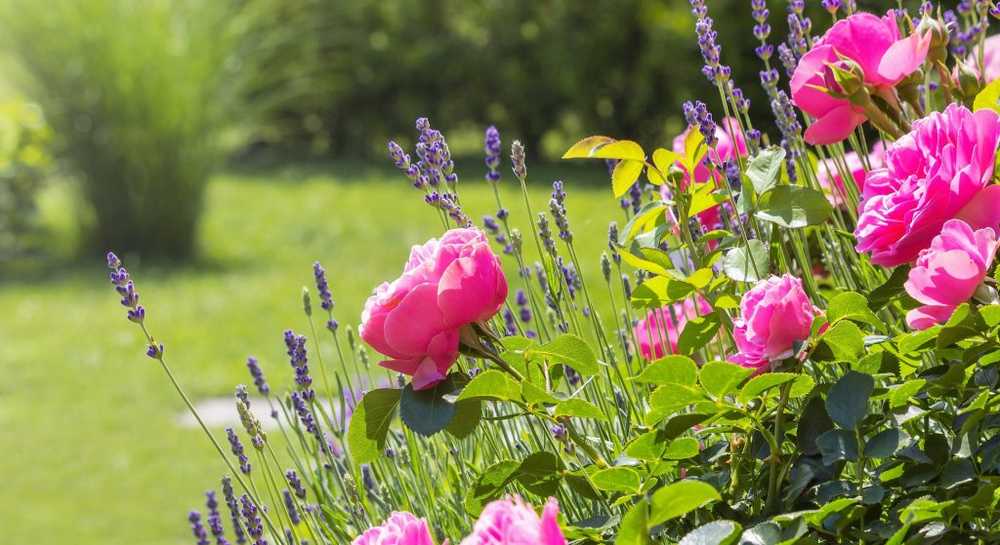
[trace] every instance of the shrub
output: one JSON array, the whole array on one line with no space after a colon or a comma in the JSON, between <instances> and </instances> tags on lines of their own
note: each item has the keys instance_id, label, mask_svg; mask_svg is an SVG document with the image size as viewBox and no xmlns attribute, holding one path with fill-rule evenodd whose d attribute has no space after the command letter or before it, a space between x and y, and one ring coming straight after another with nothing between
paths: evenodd
<instances>
[{"instance_id":1,"label":"shrub","mask_svg":"<svg viewBox=\"0 0 1000 545\"><path fill-rule=\"evenodd\" d=\"M240 108L238 92L240 63L237 46L242 27L233 3L195 0L134 2L125 0L56 0L40 3L27 0L10 0L1 6L3 39L19 65L27 93L42 106L55 133L58 152L81 181L85 197L93 211L92 242L102 247L115 246L164 255L186 255L192 250L207 177L223 155L219 134Z\"/></svg>"},{"instance_id":2,"label":"shrub","mask_svg":"<svg viewBox=\"0 0 1000 545\"><path fill-rule=\"evenodd\" d=\"M49 154L50 132L40 111L36 106L21 100L8 100L0 103L0 259L5 254L17 254L26 249L28 244L26 239L34 226L36 208L35 195L41 187L51 162Z\"/></svg>"},{"instance_id":3,"label":"shrub","mask_svg":"<svg viewBox=\"0 0 1000 545\"><path fill-rule=\"evenodd\" d=\"M442 224L442 237L413 247L398 279L377 285L366 304L357 333L338 325L325 269L315 264L316 310L307 290L302 305L310 332L322 315L337 365L324 367L319 341L287 330L285 342L294 383L283 397L270 389L258 361L247 361L259 398L238 385L235 402L243 433L228 429L229 451L205 428L232 473L222 485L239 533L244 523L254 542L425 545L463 537L462 545L667 544L1000 543L1000 394L1000 295L997 290L1000 202L1000 38L984 39L989 3L965 3L958 17L927 4L916 21L902 13L857 13L850 2L822 2L838 22L819 37L797 1L788 3L793 32L777 51L790 73L787 90L772 64L760 75L775 112L774 124L751 129L744 97L730 77L704 0L692 0L706 77L719 86L722 111L733 114L717 123L705 101L682 105L689 126L669 146L647 151L636 141L591 135L569 148L563 158L609 161L612 192L623 201L626 224L611 223L599 274L579 261L570 186L556 180L545 213L532 211L523 145L511 145L512 183L502 180L500 134L492 127L485 132L486 180L495 191L497 211L477 229L459 197L459 181L445 137L421 117L413 154L391 141L388 155ZM114 254L108 254L111 279L130 320L140 324L147 352L172 378L163 343L154 339L130 274ZM765 2L753 1L762 61L771 61ZM282 416L287 439L265 432L250 403ZM386 383L370 389L369 353L357 336L383 356ZM227 539L213 493L209 495L207 521L215 538ZM269 441L286 443L295 469L282 468ZM199 544L209 535L196 510L188 519ZM242 487L240 523L232 478ZM253 481L272 483L262 494Z\"/></svg>"}]
</instances>

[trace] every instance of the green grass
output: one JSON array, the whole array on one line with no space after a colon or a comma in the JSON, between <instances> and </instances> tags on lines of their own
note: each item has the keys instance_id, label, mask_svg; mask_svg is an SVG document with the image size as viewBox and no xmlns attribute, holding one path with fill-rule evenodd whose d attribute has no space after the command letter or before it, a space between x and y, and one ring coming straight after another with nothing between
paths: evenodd
<instances>
[{"instance_id":1,"label":"green grass","mask_svg":"<svg viewBox=\"0 0 1000 545\"><path fill-rule=\"evenodd\" d=\"M0 465L0 527L9 543L72 543L76 545L123 543L171 544L192 542L185 520L188 509L201 506L201 492L216 485L225 468L199 430L179 428L174 421L184 408L158 367L143 355L144 347L137 328L127 322L106 277L102 253L74 260L57 255L15 264L0 272ZM257 355L276 390L284 391L291 380L281 335L287 327L306 333L308 327L301 310L301 287L312 286L311 263L318 258L328 270L341 324L356 324L365 298L376 283L398 276L410 246L439 233L439 220L401 176L383 169L348 162L302 168L270 169L264 174L240 171L218 176L210 184L199 239L201 258L186 264L151 263L123 256L139 288L152 331L166 344L166 357L194 397L229 395L235 384L249 382L243 365L247 355ZM604 185L599 185L603 168L594 164L586 174L562 164L557 172L577 173L567 181L569 211L587 276L599 276L597 257L604 246L608 221L623 216ZM63 186L44 195L43 211L52 234L51 248L70 248L74 235L70 219L73 197ZM473 167L459 189L466 209L475 219L494 211L492 194ZM539 186L532 189L534 210L546 210L549 169L528 170ZM515 223L528 232L519 196L508 176L502 190ZM334 361L331 345L326 361Z\"/></svg>"}]
</instances>

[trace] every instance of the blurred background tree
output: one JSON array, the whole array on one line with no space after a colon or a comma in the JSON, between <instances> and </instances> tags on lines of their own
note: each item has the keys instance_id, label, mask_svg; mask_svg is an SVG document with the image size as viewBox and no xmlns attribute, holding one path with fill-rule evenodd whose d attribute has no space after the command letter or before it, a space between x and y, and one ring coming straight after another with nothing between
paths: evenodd
<instances>
[{"instance_id":1,"label":"blurred background tree","mask_svg":"<svg viewBox=\"0 0 1000 545\"><path fill-rule=\"evenodd\" d=\"M398 138L404 145L417 115L428 115L436 126L449 129L456 153L480 151L483 126L491 123L524 142L535 158L552 159L581 134L604 134L663 145L683 129L679 104L695 97L715 105L717 92L704 77L687 0L350 0L1 0L0 40L19 69L20 91L41 105L54 131L55 154L82 183L87 246L177 257L192 253L205 184L212 169L227 157L299 160L305 157L381 157L386 139ZM712 0L711 5L725 61L752 101L752 114L765 128L770 109L756 83L762 64L754 55L749 0ZM772 43L784 36L786 2L772 1ZM821 29L829 17L815 1L808 10ZM869 1L866 7L882 11L885 2Z\"/></svg>"}]
</instances>

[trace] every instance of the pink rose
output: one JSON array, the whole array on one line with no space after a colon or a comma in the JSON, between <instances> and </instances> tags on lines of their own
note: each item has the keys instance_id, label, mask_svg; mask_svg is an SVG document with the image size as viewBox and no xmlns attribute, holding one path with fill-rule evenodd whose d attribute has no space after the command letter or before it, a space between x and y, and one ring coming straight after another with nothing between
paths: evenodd
<instances>
[{"instance_id":1,"label":"pink rose","mask_svg":"<svg viewBox=\"0 0 1000 545\"><path fill-rule=\"evenodd\" d=\"M747 145L737 119L730 117L725 117L721 124L716 126L715 134L717 142L714 148L709 150L704 160L694 169L694 181L701 184L713 178L717 184L724 183L724 174L719 166L713 172L708 165L722 165L727 161L748 155ZM697 214L696 218L706 231L723 228L720 205L716 205ZM685 131L675 137L672 144L673 151L680 154L684 154L684 143L691 130L699 130L695 127L688 127ZM671 199L670 188L665 184L660 186L661 197L665 200ZM686 173L681 183L682 188L686 188L690 182L691 178L690 173ZM717 245L717 241L712 241L710 247ZM677 219L671 218L675 224Z\"/></svg>"},{"instance_id":2,"label":"pink rose","mask_svg":"<svg viewBox=\"0 0 1000 545\"><path fill-rule=\"evenodd\" d=\"M372 347L391 359L380 362L381 366L413 377L413 387L417 390L430 388L444 379L458 355L460 328L471 323L487 320L499 311L507 295L507 283L498 258L492 251L484 234L476 229L451 229L439 239L432 239L423 245L413 247L403 274L393 282L381 284L365 304L359 334Z\"/></svg>"},{"instance_id":3,"label":"pink rose","mask_svg":"<svg viewBox=\"0 0 1000 545\"><path fill-rule=\"evenodd\" d=\"M795 343L809 338L814 317L818 312L802 288L801 280L788 274L778 277L772 276L760 282L743 295L740 306L741 315L734 323L734 336L739 353L728 359L744 367L754 369L759 373L767 370L770 363L794 356Z\"/></svg>"},{"instance_id":4,"label":"pink rose","mask_svg":"<svg viewBox=\"0 0 1000 545\"><path fill-rule=\"evenodd\" d=\"M847 59L861 68L863 83L877 93L884 93L919 68L925 61L932 36L929 30L922 37L916 33L900 40L899 29L892 11L880 18L870 13L858 13L835 23L800 60L790 81L793 103L816 120L806 131L805 140L811 144L830 144L846 139L855 128L866 120L863 109L845 98L836 98L818 88L828 88L833 79L829 66Z\"/></svg>"},{"instance_id":5,"label":"pink rose","mask_svg":"<svg viewBox=\"0 0 1000 545\"><path fill-rule=\"evenodd\" d=\"M912 130L887 148L884 168L871 171L866 180L855 233L858 251L870 253L872 263L890 267L913 261L940 231L946 221L956 217L964 220L975 229L1000 225L1000 186L991 185L997 149L1000 138L1000 117L991 110L982 110L972 113L962 105L952 104L943 112L935 112L913 123Z\"/></svg>"},{"instance_id":6,"label":"pink rose","mask_svg":"<svg viewBox=\"0 0 1000 545\"><path fill-rule=\"evenodd\" d=\"M996 79L1000 78L1000 35L995 35L988 38L984 41L984 53L983 57L984 75L983 80L986 84ZM972 51L967 57L963 64L971 70L974 74L978 74L978 46L972 46Z\"/></svg>"},{"instance_id":7,"label":"pink rose","mask_svg":"<svg viewBox=\"0 0 1000 545\"><path fill-rule=\"evenodd\" d=\"M426 520L407 512L393 512L381 526L376 526L369 529L352 541L352 545L434 545Z\"/></svg>"},{"instance_id":8,"label":"pink rose","mask_svg":"<svg viewBox=\"0 0 1000 545\"><path fill-rule=\"evenodd\" d=\"M668 354L676 354L679 336L684 326L689 319L710 313L712 309L706 301L699 297L697 308L694 301L690 299L650 311L644 318L639 320L634 327L634 334L638 343L639 351L646 360L653 360L661 358Z\"/></svg>"},{"instance_id":9,"label":"pink rose","mask_svg":"<svg viewBox=\"0 0 1000 545\"><path fill-rule=\"evenodd\" d=\"M990 227L974 231L965 221L954 219L945 223L941 233L934 237L929 248L922 250L904 285L906 292L915 299L924 305L908 312L906 317L907 323L912 329L922 330L947 321L957 306L970 299L986 276L997 249L996 233Z\"/></svg>"},{"instance_id":10,"label":"pink rose","mask_svg":"<svg viewBox=\"0 0 1000 545\"><path fill-rule=\"evenodd\" d=\"M472 533L462 541L460 545L566 545L567 541L563 535L557 521L558 511L558 504L553 497L545 505L541 518L532 507L516 497L494 501L487 505L476 522Z\"/></svg>"},{"instance_id":11,"label":"pink rose","mask_svg":"<svg viewBox=\"0 0 1000 545\"><path fill-rule=\"evenodd\" d=\"M844 206L848 193L838 166L840 163L829 158L821 161L817 174L819 184L824 191L830 204L835 207ZM852 151L844 154L844 160L859 194L863 189L867 174L864 163L856 152ZM873 147L868 157L868 162L872 169L882 167L884 163L884 145L878 141Z\"/></svg>"}]
</instances>

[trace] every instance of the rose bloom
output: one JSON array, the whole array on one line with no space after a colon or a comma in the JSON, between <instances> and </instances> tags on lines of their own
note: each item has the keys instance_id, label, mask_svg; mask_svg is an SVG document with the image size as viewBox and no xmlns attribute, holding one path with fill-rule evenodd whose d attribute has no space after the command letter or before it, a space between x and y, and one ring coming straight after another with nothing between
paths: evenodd
<instances>
[{"instance_id":1,"label":"rose bloom","mask_svg":"<svg viewBox=\"0 0 1000 545\"><path fill-rule=\"evenodd\" d=\"M828 65L839 63L846 59L861 68L863 83L877 94L885 93L907 76L917 70L925 61L931 40L931 32L927 30L922 37L916 33L901 39L895 17L891 11L881 18L869 13L857 13L835 23L800 60L790 80L792 99L796 106L817 120L805 132L805 140L811 144L830 144L844 140L858 126L866 120L863 109L845 98L836 98L818 88L829 88L834 79Z\"/></svg>"},{"instance_id":2,"label":"rose bloom","mask_svg":"<svg viewBox=\"0 0 1000 545\"><path fill-rule=\"evenodd\" d=\"M714 179L717 185L724 182L724 174L719 166L714 172L709 168L708 164L722 165L727 161L748 155L747 145L742 133L738 122L735 118L727 117L716 128L715 134L717 142L714 148L709 150L704 160L694 169L694 179L696 183L702 183ZM720 214L720 204L696 214L697 218L706 231L721 228L723 225ZM691 130L698 130L697 127L688 127L685 131L675 137L672 144L672 151L684 155L684 142ZM667 200L671 198L670 189L667 184L660 186L661 199ZM686 172L681 182L682 188L686 188L691 179L691 174Z\"/></svg>"},{"instance_id":3,"label":"rose bloom","mask_svg":"<svg viewBox=\"0 0 1000 545\"><path fill-rule=\"evenodd\" d=\"M772 276L760 282L743 295L740 305L741 315L734 323L734 336L739 352L729 360L759 373L766 371L771 362L779 361L794 356L794 344L809 338L814 317L818 312L804 292L801 279L786 274L780 277Z\"/></svg>"},{"instance_id":4,"label":"rose bloom","mask_svg":"<svg viewBox=\"0 0 1000 545\"><path fill-rule=\"evenodd\" d=\"M912 329L921 330L947 321L957 306L970 299L986 276L997 249L996 233L990 227L974 231L965 221L954 219L947 222L940 233L932 241L930 247L921 252L904 285L906 293L924 305L908 312L906 317L907 323Z\"/></svg>"},{"instance_id":5,"label":"rose bloom","mask_svg":"<svg viewBox=\"0 0 1000 545\"><path fill-rule=\"evenodd\" d=\"M974 228L994 227L1000 224L1000 186L991 185L997 148L1000 141L1000 117L991 110L981 110L973 113L963 106L952 103L944 112L935 112L913 123L912 130L887 148L884 168L872 170L866 179L855 233L858 251L870 253L872 263L889 267L912 262L940 231L946 221L956 217L964 220Z\"/></svg>"},{"instance_id":6,"label":"rose bloom","mask_svg":"<svg viewBox=\"0 0 1000 545\"><path fill-rule=\"evenodd\" d=\"M532 507L516 496L511 498L494 501L487 505L476 522L472 533L461 541L461 545L566 545L567 541L562 533L557 520L559 510L558 504L554 498L549 499L540 518Z\"/></svg>"},{"instance_id":7,"label":"rose bloom","mask_svg":"<svg viewBox=\"0 0 1000 545\"><path fill-rule=\"evenodd\" d=\"M381 526L376 526L369 529L352 541L352 545L434 545L426 520L407 512L393 512Z\"/></svg>"},{"instance_id":8,"label":"rose bloom","mask_svg":"<svg viewBox=\"0 0 1000 545\"><path fill-rule=\"evenodd\" d=\"M450 229L441 238L413 247L402 276L390 283L383 283L367 301L362 315L359 335L372 347L391 359L380 362L381 366L413 377L413 388L417 390L430 388L445 378L448 370L458 357L459 329L469 324L487 320L499 311L507 295L507 283L498 258L493 252L485 235L479 229Z\"/></svg>"},{"instance_id":9,"label":"rose bloom","mask_svg":"<svg viewBox=\"0 0 1000 545\"><path fill-rule=\"evenodd\" d=\"M831 157L821 162L817 172L818 181L831 205L835 207L846 205L848 193L838 165ZM859 195L863 189L867 174L864 163L856 152L852 151L844 154L843 160L851 175L852 180L857 188ZM884 156L885 152L883 142L876 142L872 147L871 152L868 156L868 162L872 169L882 167L884 163Z\"/></svg>"},{"instance_id":10,"label":"rose bloom","mask_svg":"<svg viewBox=\"0 0 1000 545\"><path fill-rule=\"evenodd\" d=\"M649 311L646 316L637 322L633 329L640 353L646 360L653 360L661 358L668 354L676 354L678 341L680 333L689 319L710 313L712 309L706 301L699 297L697 307L693 300L689 299Z\"/></svg>"},{"instance_id":11,"label":"rose bloom","mask_svg":"<svg viewBox=\"0 0 1000 545\"><path fill-rule=\"evenodd\" d=\"M984 83L988 83L1000 78L1000 35L995 35L988 38L984 41L984 53L983 57L984 75L982 79ZM967 57L963 64L971 70L974 74L978 74L978 46L972 46L972 51Z\"/></svg>"}]
</instances>

